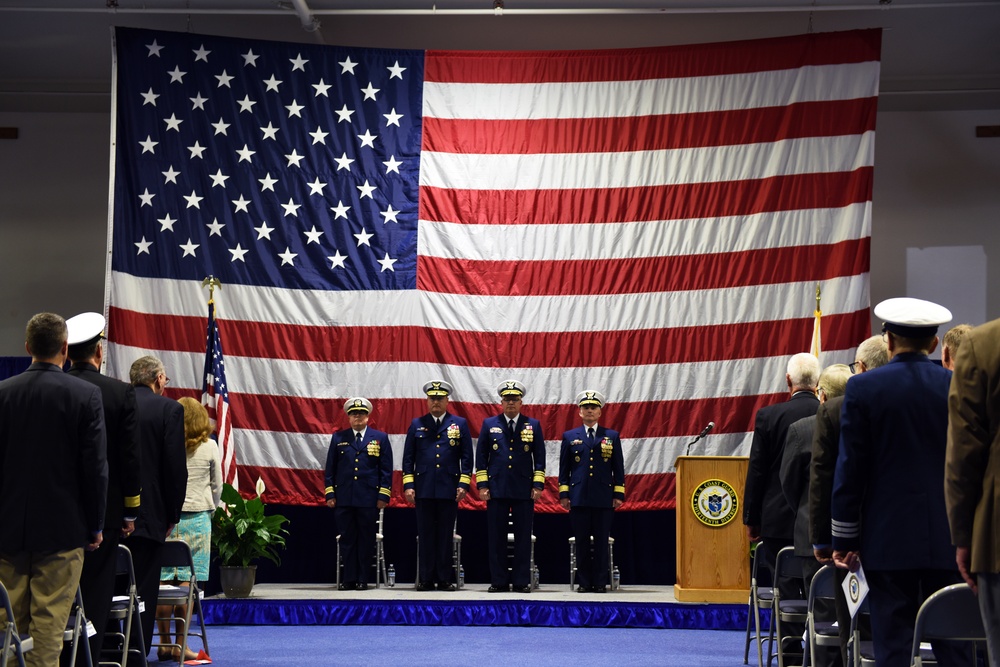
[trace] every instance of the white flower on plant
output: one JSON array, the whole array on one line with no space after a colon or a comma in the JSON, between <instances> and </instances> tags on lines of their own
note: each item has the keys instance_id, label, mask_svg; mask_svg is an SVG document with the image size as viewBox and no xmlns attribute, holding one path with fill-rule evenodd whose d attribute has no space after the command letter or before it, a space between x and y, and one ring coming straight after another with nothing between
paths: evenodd
<instances>
[{"instance_id":1,"label":"white flower on plant","mask_svg":"<svg viewBox=\"0 0 1000 667\"><path fill-rule=\"evenodd\" d=\"M256 492L258 497L262 496L266 489L265 483L261 477L258 477L255 487Z\"/></svg>"}]
</instances>

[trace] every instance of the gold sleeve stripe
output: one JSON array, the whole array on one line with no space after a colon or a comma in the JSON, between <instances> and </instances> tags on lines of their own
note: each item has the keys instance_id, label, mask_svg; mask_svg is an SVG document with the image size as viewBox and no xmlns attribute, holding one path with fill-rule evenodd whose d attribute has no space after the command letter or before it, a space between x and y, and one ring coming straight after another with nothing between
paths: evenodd
<instances>
[{"instance_id":1,"label":"gold sleeve stripe","mask_svg":"<svg viewBox=\"0 0 1000 667\"><path fill-rule=\"evenodd\" d=\"M614 492L623 494L625 493L625 489L624 485L620 485L622 486L615 486L614 488Z\"/></svg>"},{"instance_id":2,"label":"gold sleeve stripe","mask_svg":"<svg viewBox=\"0 0 1000 667\"><path fill-rule=\"evenodd\" d=\"M124 502L125 507L132 508L140 506L140 495L125 497Z\"/></svg>"},{"instance_id":3,"label":"gold sleeve stripe","mask_svg":"<svg viewBox=\"0 0 1000 667\"><path fill-rule=\"evenodd\" d=\"M391 489L383 487L379 487L379 493L380 495L391 496Z\"/></svg>"},{"instance_id":4,"label":"gold sleeve stripe","mask_svg":"<svg viewBox=\"0 0 1000 667\"><path fill-rule=\"evenodd\" d=\"M413 474L404 474L403 477L403 483L405 484L409 484L413 483L415 478Z\"/></svg>"},{"instance_id":5,"label":"gold sleeve stripe","mask_svg":"<svg viewBox=\"0 0 1000 667\"><path fill-rule=\"evenodd\" d=\"M545 474L544 471L539 471L535 470L533 476L533 482L544 482L545 478Z\"/></svg>"},{"instance_id":6,"label":"gold sleeve stripe","mask_svg":"<svg viewBox=\"0 0 1000 667\"><path fill-rule=\"evenodd\" d=\"M462 474L460 477L459 482L460 484L464 484L468 485L469 484L471 480L471 476L467 474Z\"/></svg>"},{"instance_id":7,"label":"gold sleeve stripe","mask_svg":"<svg viewBox=\"0 0 1000 667\"><path fill-rule=\"evenodd\" d=\"M334 493L334 488L329 486L325 488L325 494L329 494Z\"/></svg>"},{"instance_id":8,"label":"gold sleeve stripe","mask_svg":"<svg viewBox=\"0 0 1000 667\"><path fill-rule=\"evenodd\" d=\"M559 491L560 493L569 491L569 486L567 485L560 485L559 487Z\"/></svg>"},{"instance_id":9,"label":"gold sleeve stripe","mask_svg":"<svg viewBox=\"0 0 1000 667\"><path fill-rule=\"evenodd\" d=\"M477 483L488 482L488 476L487 471L483 470L479 470L476 474L476 479Z\"/></svg>"}]
</instances>

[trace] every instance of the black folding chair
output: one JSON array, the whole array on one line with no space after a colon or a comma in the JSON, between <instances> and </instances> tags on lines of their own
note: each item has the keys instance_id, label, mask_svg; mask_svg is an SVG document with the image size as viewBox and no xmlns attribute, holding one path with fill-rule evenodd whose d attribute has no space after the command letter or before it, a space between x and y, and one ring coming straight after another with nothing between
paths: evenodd
<instances>
[{"instance_id":1,"label":"black folding chair","mask_svg":"<svg viewBox=\"0 0 1000 667\"><path fill-rule=\"evenodd\" d=\"M140 600L138 594L131 552L125 545L119 544L116 563L116 576L123 577L127 581L125 595L114 596L107 620L116 624L116 630L106 632L105 642L100 663L101 667L127 667L129 657L134 657L141 664L146 653L141 631L139 629ZM138 642L138 646L129 645L134 631ZM109 654L116 659L110 660L103 660ZM117 645L109 648L108 644L113 642Z\"/></svg>"},{"instance_id":2,"label":"black folding chair","mask_svg":"<svg viewBox=\"0 0 1000 667\"><path fill-rule=\"evenodd\" d=\"M157 621L173 622L174 628L174 636L179 637L180 641L169 643L157 641L158 633L151 642L151 648L168 649L178 648L183 659L191 637L199 638L206 653L209 652L205 625L201 605L201 593L197 585L192 555L188 544L182 540L166 540L162 554L161 567L188 567L190 576L185 582L187 586L175 585L160 585L158 594L157 606L169 606L171 611L169 616L157 617ZM181 605L186 609L184 617L174 615L174 609ZM195 631L190 631L193 617L197 617L199 629Z\"/></svg>"}]
</instances>

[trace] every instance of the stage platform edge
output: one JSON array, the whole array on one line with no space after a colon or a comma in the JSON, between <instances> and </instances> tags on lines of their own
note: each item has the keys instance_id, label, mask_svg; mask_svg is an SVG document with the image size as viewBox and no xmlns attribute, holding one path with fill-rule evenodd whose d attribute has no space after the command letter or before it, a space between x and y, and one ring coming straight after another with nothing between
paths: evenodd
<instances>
[{"instance_id":1,"label":"stage platform edge","mask_svg":"<svg viewBox=\"0 0 1000 667\"><path fill-rule=\"evenodd\" d=\"M576 627L744 630L747 622L747 604L677 602L671 586L623 586L620 590L599 594L570 591L568 585L543 587L529 594L504 593L488 594L485 585L472 584L457 592L416 592L410 583L365 591L337 591L335 586L324 584L257 584L250 599L228 599L221 595L204 598L202 605L206 623L216 625L418 625Z\"/></svg>"}]
</instances>

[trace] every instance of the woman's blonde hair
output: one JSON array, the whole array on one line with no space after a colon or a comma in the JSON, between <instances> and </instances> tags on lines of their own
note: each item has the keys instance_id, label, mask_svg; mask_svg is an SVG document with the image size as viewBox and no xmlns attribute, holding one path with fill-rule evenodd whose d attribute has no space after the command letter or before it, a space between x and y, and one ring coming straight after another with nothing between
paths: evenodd
<instances>
[{"instance_id":1,"label":"woman's blonde hair","mask_svg":"<svg viewBox=\"0 0 1000 667\"><path fill-rule=\"evenodd\" d=\"M213 431L206 408L194 398L188 397L181 397L178 402L184 407L185 446L188 451L196 449Z\"/></svg>"}]
</instances>

